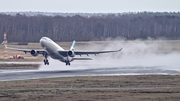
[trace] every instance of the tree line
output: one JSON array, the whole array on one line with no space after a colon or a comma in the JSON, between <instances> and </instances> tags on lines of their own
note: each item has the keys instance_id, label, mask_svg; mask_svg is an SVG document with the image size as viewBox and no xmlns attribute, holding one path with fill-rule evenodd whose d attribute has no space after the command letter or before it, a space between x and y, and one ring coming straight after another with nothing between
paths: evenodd
<instances>
[{"instance_id":1,"label":"tree line","mask_svg":"<svg viewBox=\"0 0 180 101\"><path fill-rule=\"evenodd\" d=\"M168 39L180 39L180 17L180 13L173 15L170 13L160 13L160 14L144 12L145 13L121 14L122 15L109 14L105 16L95 16L87 17L78 15L72 16L46 16L42 15L34 16L29 16L18 14L18 13L14 16L4 14L0 14L0 42L4 41L3 40L3 33L7 31L8 37L8 42L38 42L41 37L46 36L51 38L56 41L70 41L75 40L80 41L103 40L107 38L111 38L122 37L129 40L133 40L138 38L145 39L149 37L156 39L160 37L164 37Z\"/></svg>"}]
</instances>

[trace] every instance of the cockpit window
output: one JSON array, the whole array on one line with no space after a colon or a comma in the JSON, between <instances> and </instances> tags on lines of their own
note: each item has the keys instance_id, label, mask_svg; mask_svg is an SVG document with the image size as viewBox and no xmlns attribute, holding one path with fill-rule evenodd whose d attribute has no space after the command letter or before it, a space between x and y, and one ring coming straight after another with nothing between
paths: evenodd
<instances>
[{"instance_id":1,"label":"cockpit window","mask_svg":"<svg viewBox=\"0 0 180 101\"><path fill-rule=\"evenodd\" d=\"M47 41L52 42L52 40L46 37L41 38Z\"/></svg>"}]
</instances>

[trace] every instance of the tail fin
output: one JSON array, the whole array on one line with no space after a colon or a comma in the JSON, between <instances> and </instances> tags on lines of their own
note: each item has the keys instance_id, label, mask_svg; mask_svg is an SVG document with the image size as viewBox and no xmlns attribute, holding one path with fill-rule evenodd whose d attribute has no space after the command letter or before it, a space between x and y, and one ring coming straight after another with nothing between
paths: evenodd
<instances>
[{"instance_id":1,"label":"tail fin","mask_svg":"<svg viewBox=\"0 0 180 101\"><path fill-rule=\"evenodd\" d=\"M76 41L74 40L70 48L70 50L73 50L75 45Z\"/></svg>"}]
</instances>

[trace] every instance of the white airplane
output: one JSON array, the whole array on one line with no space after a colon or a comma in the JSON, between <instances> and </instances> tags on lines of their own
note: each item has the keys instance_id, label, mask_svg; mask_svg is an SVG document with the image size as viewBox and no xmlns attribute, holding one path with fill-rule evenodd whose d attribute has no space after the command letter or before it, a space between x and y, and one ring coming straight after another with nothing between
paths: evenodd
<instances>
[{"instance_id":1,"label":"white airplane","mask_svg":"<svg viewBox=\"0 0 180 101\"><path fill-rule=\"evenodd\" d=\"M74 50L75 42L74 40L69 50L65 50L49 38L47 37L42 37L40 40L40 45L44 48L43 50L25 49L21 49L8 47L4 44L6 48L11 50L22 51L26 53L30 53L33 56L38 56L36 55L41 54L45 57L44 62L45 65L49 65L48 58L47 60L48 56L49 56L54 59L60 60L62 62L66 63L66 65L70 65L70 61L71 62L74 60L93 60L90 58L75 58L75 55L87 55L92 54L96 55L97 54L104 53L117 52L122 50L122 48L118 50L106 51L76 51Z\"/></svg>"}]
</instances>

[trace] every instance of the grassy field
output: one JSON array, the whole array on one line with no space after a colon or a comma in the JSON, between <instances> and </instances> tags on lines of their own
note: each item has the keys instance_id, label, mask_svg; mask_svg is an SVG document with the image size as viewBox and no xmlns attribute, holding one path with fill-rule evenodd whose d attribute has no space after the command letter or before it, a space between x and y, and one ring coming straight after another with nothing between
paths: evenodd
<instances>
[{"instance_id":1,"label":"grassy field","mask_svg":"<svg viewBox=\"0 0 180 101\"><path fill-rule=\"evenodd\" d=\"M10 81L0 82L0 100L3 101L39 101L95 101L178 101L180 98L180 76L176 75L139 75L133 76L108 76L84 77L70 77L54 78L46 79L30 80L14 81Z\"/></svg>"},{"instance_id":2,"label":"grassy field","mask_svg":"<svg viewBox=\"0 0 180 101\"><path fill-rule=\"evenodd\" d=\"M37 63L31 64L18 64L14 63L10 64L4 63L2 64L0 64L0 70L14 70L15 69L26 70L30 69L37 70L40 64L35 64Z\"/></svg>"}]
</instances>

